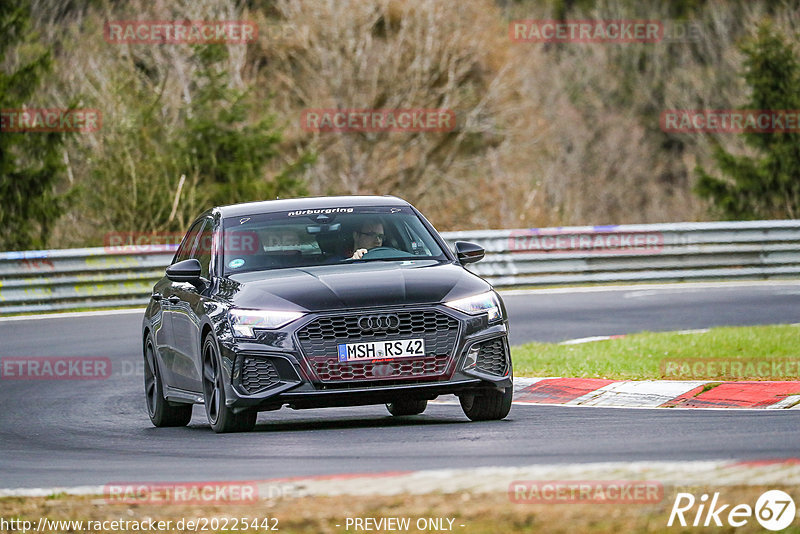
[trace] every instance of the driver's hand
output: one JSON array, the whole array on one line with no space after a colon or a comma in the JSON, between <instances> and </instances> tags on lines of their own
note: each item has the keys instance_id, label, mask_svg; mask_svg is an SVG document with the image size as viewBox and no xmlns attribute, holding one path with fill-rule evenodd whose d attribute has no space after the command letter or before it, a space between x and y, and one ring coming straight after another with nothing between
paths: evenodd
<instances>
[{"instance_id":1,"label":"driver's hand","mask_svg":"<svg viewBox=\"0 0 800 534\"><path fill-rule=\"evenodd\" d=\"M351 259L361 259L364 254L367 253L367 249L363 248L356 250L351 257Z\"/></svg>"}]
</instances>

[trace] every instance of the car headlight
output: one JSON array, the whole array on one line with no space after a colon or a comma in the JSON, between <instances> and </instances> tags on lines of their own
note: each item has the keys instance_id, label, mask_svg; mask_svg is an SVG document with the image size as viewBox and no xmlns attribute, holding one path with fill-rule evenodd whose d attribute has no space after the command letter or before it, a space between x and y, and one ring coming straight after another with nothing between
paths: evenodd
<instances>
[{"instance_id":1,"label":"car headlight","mask_svg":"<svg viewBox=\"0 0 800 534\"><path fill-rule=\"evenodd\" d=\"M488 313L488 318L490 322L501 317L501 310L499 301L497 295L492 291L443 303L447 306L472 315L484 313Z\"/></svg>"},{"instance_id":2,"label":"car headlight","mask_svg":"<svg viewBox=\"0 0 800 534\"><path fill-rule=\"evenodd\" d=\"M284 311L258 310L238 309L234 309L229 312L231 326L235 335L242 337L254 337L253 329L276 329L298 319L304 315L302 312Z\"/></svg>"}]
</instances>

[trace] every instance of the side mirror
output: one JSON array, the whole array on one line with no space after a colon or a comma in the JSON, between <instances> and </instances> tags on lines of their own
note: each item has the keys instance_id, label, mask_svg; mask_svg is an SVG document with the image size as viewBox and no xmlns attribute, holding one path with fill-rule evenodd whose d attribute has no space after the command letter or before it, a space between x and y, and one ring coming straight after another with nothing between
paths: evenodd
<instances>
[{"instance_id":1,"label":"side mirror","mask_svg":"<svg viewBox=\"0 0 800 534\"><path fill-rule=\"evenodd\" d=\"M473 243L461 241L457 241L455 244L455 249L458 261L463 265L479 261L484 258L485 250L480 246Z\"/></svg>"},{"instance_id":2,"label":"side mirror","mask_svg":"<svg viewBox=\"0 0 800 534\"><path fill-rule=\"evenodd\" d=\"M199 261L193 258L181 261L169 266L166 270L166 274L169 280L176 282L190 283L196 287L200 288L204 286L201 276L201 266Z\"/></svg>"}]
</instances>

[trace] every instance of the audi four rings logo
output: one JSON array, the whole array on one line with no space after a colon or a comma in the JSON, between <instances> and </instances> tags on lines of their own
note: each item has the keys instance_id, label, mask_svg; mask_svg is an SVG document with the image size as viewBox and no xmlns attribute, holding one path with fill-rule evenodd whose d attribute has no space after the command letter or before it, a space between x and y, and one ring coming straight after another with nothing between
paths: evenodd
<instances>
[{"instance_id":1,"label":"audi four rings logo","mask_svg":"<svg viewBox=\"0 0 800 534\"><path fill-rule=\"evenodd\" d=\"M382 331L399 327L400 321L399 317L393 313L389 315L379 315L363 316L358 319L358 326L364 331Z\"/></svg>"}]
</instances>

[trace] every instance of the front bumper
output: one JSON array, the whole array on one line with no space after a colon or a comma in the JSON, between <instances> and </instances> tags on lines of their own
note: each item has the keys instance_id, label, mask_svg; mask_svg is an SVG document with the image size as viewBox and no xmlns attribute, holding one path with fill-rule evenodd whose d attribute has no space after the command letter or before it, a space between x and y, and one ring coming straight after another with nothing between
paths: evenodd
<instances>
[{"instance_id":1,"label":"front bumper","mask_svg":"<svg viewBox=\"0 0 800 534\"><path fill-rule=\"evenodd\" d=\"M235 411L247 409L274 410L286 405L296 409L386 403L401 399L433 399L440 395L477 393L482 390L512 387L511 379L512 369L507 337L507 321L489 325L486 316L472 316L439 306L410 311L417 313L433 313L453 319L458 329L448 333L447 346L431 337L425 343L433 352L426 357L437 365L410 365L400 359L380 364L381 373L374 372L380 365L354 366L324 362L331 354L331 344L301 342L303 336L307 337L308 328L333 315L317 314L309 315L286 331L272 332L255 340L234 339L230 336L220 336L220 346L226 378L226 403ZM360 310L349 313L339 312L335 317L350 316L367 312ZM361 339L339 338L339 342L353 342ZM408 309L387 311L409 314Z\"/></svg>"}]
</instances>

